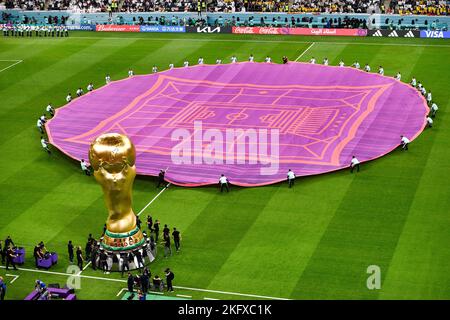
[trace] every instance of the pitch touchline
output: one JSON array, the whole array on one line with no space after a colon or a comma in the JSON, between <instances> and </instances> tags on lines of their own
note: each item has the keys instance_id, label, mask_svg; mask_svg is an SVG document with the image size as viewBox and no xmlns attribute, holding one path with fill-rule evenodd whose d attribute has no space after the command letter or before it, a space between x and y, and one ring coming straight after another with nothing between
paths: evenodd
<instances>
[{"instance_id":1,"label":"pitch touchline","mask_svg":"<svg viewBox=\"0 0 450 320\"><path fill-rule=\"evenodd\" d=\"M0 72L2 72L24 61L22 60L0 60L1 61L16 61L15 63L5 68L0 70Z\"/></svg>"},{"instance_id":2,"label":"pitch touchline","mask_svg":"<svg viewBox=\"0 0 450 320\"><path fill-rule=\"evenodd\" d=\"M295 58L295 62L297 62L310 48L314 46L315 42L314 42L309 46L307 46L309 47L305 49L297 58L296 60Z\"/></svg>"},{"instance_id":3,"label":"pitch touchline","mask_svg":"<svg viewBox=\"0 0 450 320\"><path fill-rule=\"evenodd\" d=\"M136 215L139 216L144 212L146 208L152 204L164 191L169 187L171 183L168 183L165 188L160 191L144 208Z\"/></svg>"},{"instance_id":4,"label":"pitch touchline","mask_svg":"<svg viewBox=\"0 0 450 320\"><path fill-rule=\"evenodd\" d=\"M300 43L304 44L311 43L311 41L300 41L264 40L254 40L232 39L203 39L181 38L156 38L134 37L79 37L74 36L67 38L67 40L74 39L109 39L113 40L134 39L140 40L159 41L183 41L206 42L243 42L266 43L282 43L286 44L295 43ZM323 44L346 45L363 45L386 46L399 46L422 47L443 47L448 48L450 45L439 45L419 44L397 43L381 43L359 42L340 42L324 41L320 41L315 44Z\"/></svg>"},{"instance_id":5,"label":"pitch touchline","mask_svg":"<svg viewBox=\"0 0 450 320\"><path fill-rule=\"evenodd\" d=\"M248 294L233 292L204 289L179 286L174 286L174 288L189 290L194 291L214 293L232 295L259 298L277 300L291 300L287 298L274 297L261 295ZM24 268L18 268L19 271L23 271L40 273L57 275L66 276L70 276L90 279L107 281L125 283L127 282L127 280L106 278L102 277L89 276L85 275L56 272L41 270L36 270ZM0 268L6 269L6 266L0 266Z\"/></svg>"}]
</instances>

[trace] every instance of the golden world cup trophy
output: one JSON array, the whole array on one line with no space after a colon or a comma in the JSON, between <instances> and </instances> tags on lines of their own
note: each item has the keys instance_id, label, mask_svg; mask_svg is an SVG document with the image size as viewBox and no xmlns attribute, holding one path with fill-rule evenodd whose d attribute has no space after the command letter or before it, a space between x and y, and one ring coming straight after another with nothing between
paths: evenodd
<instances>
[{"instance_id":1,"label":"golden world cup trophy","mask_svg":"<svg viewBox=\"0 0 450 320\"><path fill-rule=\"evenodd\" d=\"M101 247L111 253L120 253L131 250L136 250L140 248L145 244L146 240L143 234L136 223L136 216L132 209L132 187L136 174L135 160L136 156L135 148L133 144L127 136L116 133L106 133L95 139L90 145L89 156L90 163L94 171L94 176L97 182L101 185L104 195L105 204L108 210L108 217L106 223L107 229L101 241Z\"/></svg>"}]
</instances>

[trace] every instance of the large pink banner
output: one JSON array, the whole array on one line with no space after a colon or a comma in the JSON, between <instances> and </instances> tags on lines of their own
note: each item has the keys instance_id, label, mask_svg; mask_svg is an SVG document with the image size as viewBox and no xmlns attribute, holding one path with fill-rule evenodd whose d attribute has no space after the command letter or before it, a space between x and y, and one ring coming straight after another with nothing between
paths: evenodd
<instances>
[{"instance_id":1,"label":"large pink banner","mask_svg":"<svg viewBox=\"0 0 450 320\"><path fill-rule=\"evenodd\" d=\"M267 34L302 35L309 35L332 36L367 36L367 30L361 29L333 29L311 28L287 28L265 27L233 27L232 33L239 34Z\"/></svg>"},{"instance_id":2,"label":"large pink banner","mask_svg":"<svg viewBox=\"0 0 450 320\"><path fill-rule=\"evenodd\" d=\"M400 142L400 134L414 140L425 126L425 118L429 110L422 95L412 87L393 78L365 72L354 68L292 62L284 64L242 62L230 64L183 67L148 75L138 75L111 83L75 99L65 106L56 110L55 117L47 122L46 127L50 142L73 159L88 159L89 145L98 136L107 132L125 133L136 146L136 166L139 175L158 175L160 169L169 168L165 179L178 185L195 186L217 183L221 174L225 174L232 184L247 186L263 185L285 180L288 169L292 169L297 176L307 176L347 168L354 154L362 162L380 157L396 148Z\"/></svg>"}]
</instances>

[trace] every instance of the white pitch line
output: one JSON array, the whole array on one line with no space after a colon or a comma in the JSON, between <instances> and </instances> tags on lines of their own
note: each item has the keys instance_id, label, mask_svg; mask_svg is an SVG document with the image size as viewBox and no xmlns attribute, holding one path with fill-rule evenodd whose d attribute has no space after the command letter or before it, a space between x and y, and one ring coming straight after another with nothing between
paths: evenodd
<instances>
[{"instance_id":1,"label":"white pitch line","mask_svg":"<svg viewBox=\"0 0 450 320\"><path fill-rule=\"evenodd\" d=\"M91 263L91 261L89 261L83 268L79 273L80 275L81 273L81 272L85 270L86 268L87 270L87 268Z\"/></svg>"},{"instance_id":2,"label":"white pitch line","mask_svg":"<svg viewBox=\"0 0 450 320\"><path fill-rule=\"evenodd\" d=\"M314 46L315 42L312 42L310 46L299 55L295 61L296 62L312 47Z\"/></svg>"},{"instance_id":3,"label":"white pitch line","mask_svg":"<svg viewBox=\"0 0 450 320\"><path fill-rule=\"evenodd\" d=\"M178 41L201 42L238 42L261 43L279 43L292 44L290 43L304 44L311 43L311 41L297 41L269 40L254 40L232 39L203 39L181 38L163 38L129 37L75 37L68 37L67 40L74 39L108 39L112 40L135 39L139 40L160 41ZM385 46L396 46L419 47L440 47L449 48L450 45L440 45L418 44L411 44L398 42L396 43L388 43L366 42L344 42L322 41L317 41L316 44L322 44L345 45L362 45Z\"/></svg>"},{"instance_id":4,"label":"white pitch line","mask_svg":"<svg viewBox=\"0 0 450 320\"><path fill-rule=\"evenodd\" d=\"M164 191L169 187L171 183L168 183L165 188L160 191L144 208L136 215L139 216L144 212L146 208L152 204Z\"/></svg>"},{"instance_id":5,"label":"white pitch line","mask_svg":"<svg viewBox=\"0 0 450 320\"><path fill-rule=\"evenodd\" d=\"M10 281L10 284L14 283L17 279L18 277L19 279L19 275L6 274L6 276L9 276L14 278L14 279Z\"/></svg>"},{"instance_id":6,"label":"white pitch line","mask_svg":"<svg viewBox=\"0 0 450 320\"><path fill-rule=\"evenodd\" d=\"M118 296L125 290L129 290L126 288L122 288L116 296Z\"/></svg>"},{"instance_id":7,"label":"white pitch line","mask_svg":"<svg viewBox=\"0 0 450 320\"><path fill-rule=\"evenodd\" d=\"M258 298L276 300L291 300L287 298L274 297L261 295L248 294L233 292L222 291L205 289L195 288L180 286L173 286L174 288L194 291L214 293L221 294L241 296ZM64 276L71 276L89 279L108 281L115 282L125 283L128 281L126 280L109 278L90 276L78 274L65 273L59 272L55 272L43 270L38 270L23 268L18 268L19 271L24 271L40 273L47 274L59 275ZM0 266L0 268L6 269L6 266ZM159 292L151 292L157 294L164 294Z\"/></svg>"},{"instance_id":8,"label":"white pitch line","mask_svg":"<svg viewBox=\"0 0 450 320\"><path fill-rule=\"evenodd\" d=\"M192 296L188 295L176 294L176 296L184 298L192 298Z\"/></svg>"},{"instance_id":9,"label":"white pitch line","mask_svg":"<svg viewBox=\"0 0 450 320\"><path fill-rule=\"evenodd\" d=\"M0 70L0 72L2 72L24 61L22 60L15 60L13 61L17 61L17 62L5 68ZM4 61L8 61L6 60L1 60Z\"/></svg>"},{"instance_id":10,"label":"white pitch line","mask_svg":"<svg viewBox=\"0 0 450 320\"><path fill-rule=\"evenodd\" d=\"M276 300L291 300L287 298L283 298L275 297L261 295L247 294L232 292L213 290L196 288L192 288L180 286L174 286L174 288L190 290L195 291L224 294L231 295L243 296L248 297L260 298Z\"/></svg>"},{"instance_id":11,"label":"white pitch line","mask_svg":"<svg viewBox=\"0 0 450 320\"><path fill-rule=\"evenodd\" d=\"M204 297L204 300L220 300L218 299L206 297Z\"/></svg>"}]
</instances>

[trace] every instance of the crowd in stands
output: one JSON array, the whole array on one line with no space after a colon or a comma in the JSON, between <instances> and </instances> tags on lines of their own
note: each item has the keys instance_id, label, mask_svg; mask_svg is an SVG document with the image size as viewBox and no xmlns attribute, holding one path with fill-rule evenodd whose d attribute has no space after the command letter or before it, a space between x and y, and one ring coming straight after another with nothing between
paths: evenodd
<instances>
[{"instance_id":1,"label":"crowd in stands","mask_svg":"<svg viewBox=\"0 0 450 320\"><path fill-rule=\"evenodd\" d=\"M373 13L371 12L385 13L383 1L377 0L294 0L292 5L290 9L291 12L307 12L334 13Z\"/></svg>"},{"instance_id":2,"label":"crowd in stands","mask_svg":"<svg viewBox=\"0 0 450 320\"><path fill-rule=\"evenodd\" d=\"M15 8L25 10L45 10L45 4L46 0L5 0L5 6L7 9L11 9ZM56 0L51 0L54 1Z\"/></svg>"},{"instance_id":3,"label":"crowd in stands","mask_svg":"<svg viewBox=\"0 0 450 320\"><path fill-rule=\"evenodd\" d=\"M70 10L76 12L159 12L197 12L200 5L201 11L232 13L245 12L280 12L303 13L373 13L417 14L436 15L450 15L450 7L445 0L391 0L388 8L384 8L384 0L256 0L141 0L4 0L6 9L16 8L26 10Z\"/></svg>"},{"instance_id":4,"label":"crowd in stands","mask_svg":"<svg viewBox=\"0 0 450 320\"><path fill-rule=\"evenodd\" d=\"M389 7L389 13L401 14L436 15L450 15L450 5L447 5L448 1L444 0L391 0Z\"/></svg>"}]
</instances>

